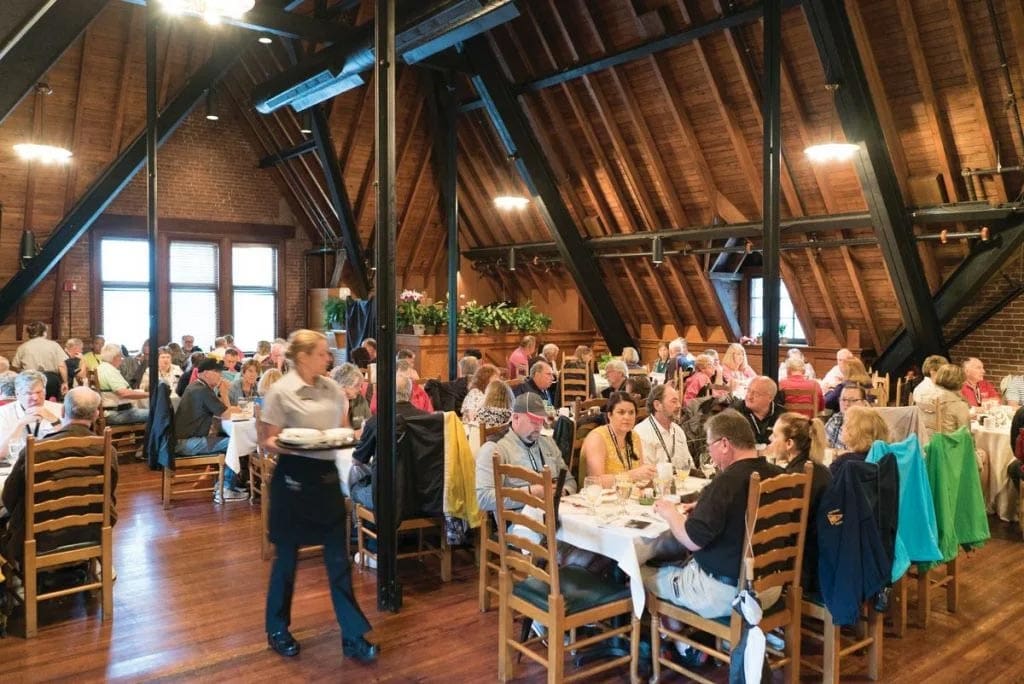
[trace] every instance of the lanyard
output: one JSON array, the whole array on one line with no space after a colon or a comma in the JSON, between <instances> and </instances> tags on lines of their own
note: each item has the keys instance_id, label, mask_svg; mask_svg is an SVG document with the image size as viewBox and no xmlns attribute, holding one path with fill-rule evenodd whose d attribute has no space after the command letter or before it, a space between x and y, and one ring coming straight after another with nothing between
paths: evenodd
<instances>
[{"instance_id":1,"label":"lanyard","mask_svg":"<svg viewBox=\"0 0 1024 684\"><path fill-rule=\"evenodd\" d=\"M537 442L530 444L520 438L521 443L526 447L527 454L530 461L531 469L535 472L539 473L543 468L544 462L543 453L538 453L537 457L539 464L535 458L533 450L535 446L538 446ZM540 452L539 446L537 451Z\"/></svg>"},{"instance_id":2,"label":"lanyard","mask_svg":"<svg viewBox=\"0 0 1024 684\"><path fill-rule=\"evenodd\" d=\"M28 425L25 425L25 430L27 435L33 437L38 438L41 424L42 420L38 420L35 424L34 429L30 430Z\"/></svg>"},{"instance_id":3,"label":"lanyard","mask_svg":"<svg viewBox=\"0 0 1024 684\"><path fill-rule=\"evenodd\" d=\"M634 458L632 451L630 442L628 440L624 445L626 455L624 458L621 450L620 449L615 435L610 426L606 426L617 455L619 461L626 470L630 470L630 463Z\"/></svg>"},{"instance_id":4,"label":"lanyard","mask_svg":"<svg viewBox=\"0 0 1024 684\"><path fill-rule=\"evenodd\" d=\"M658 424L653 415L652 415L647 418L651 423L655 433L663 449L668 457L669 462L673 462L677 442L672 434L670 423L669 434L672 444L672 448L670 452L662 435Z\"/></svg>"}]
</instances>

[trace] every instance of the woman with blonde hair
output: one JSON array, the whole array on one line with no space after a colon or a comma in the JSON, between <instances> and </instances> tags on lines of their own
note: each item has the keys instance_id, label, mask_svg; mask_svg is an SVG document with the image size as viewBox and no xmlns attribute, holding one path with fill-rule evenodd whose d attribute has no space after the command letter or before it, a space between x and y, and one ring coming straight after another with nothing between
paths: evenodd
<instances>
[{"instance_id":1,"label":"woman with blonde hair","mask_svg":"<svg viewBox=\"0 0 1024 684\"><path fill-rule=\"evenodd\" d=\"M323 430L340 427L343 423L344 394L334 381L325 376L331 357L324 334L309 330L297 330L290 336L287 354L291 369L271 387L264 401L259 439L266 451L279 455L270 486L269 538L276 546L276 555L271 570L265 610L265 622L268 644L278 654L287 657L297 656L301 647L289 631L291 607L299 546L322 545L336 619L342 629L343 654L365 664L376 660L380 647L364 639L371 626L355 600L345 539L346 512L337 469L333 458L319 459L316 452L298 451L278 442L278 436L287 428L309 428Z\"/></svg>"},{"instance_id":2,"label":"woman with blonde hair","mask_svg":"<svg viewBox=\"0 0 1024 684\"><path fill-rule=\"evenodd\" d=\"M621 359L626 365L629 370L639 369L642 368L638 351L633 347L624 347L621 355Z\"/></svg>"},{"instance_id":3,"label":"woman with blonde hair","mask_svg":"<svg viewBox=\"0 0 1024 684\"><path fill-rule=\"evenodd\" d=\"M265 397L272 386L284 376L281 371L275 368L267 369L260 378L257 387L257 392L260 397Z\"/></svg>"},{"instance_id":4,"label":"woman with blonde hair","mask_svg":"<svg viewBox=\"0 0 1024 684\"><path fill-rule=\"evenodd\" d=\"M838 455L830 466L830 470L835 473L837 463L845 459L864 461L874 442L879 440L887 442L891 439L888 425L878 412L867 406L853 406L846 410L842 426L841 439L847 450L844 454Z\"/></svg>"},{"instance_id":5,"label":"woman with blonde hair","mask_svg":"<svg viewBox=\"0 0 1024 684\"><path fill-rule=\"evenodd\" d=\"M944 364L936 370L932 379L933 387L924 393L917 405L923 431L922 438L926 444L934 432L951 433L970 424L970 408L960 391L965 381L965 373L960 365Z\"/></svg>"},{"instance_id":6,"label":"woman with blonde hair","mask_svg":"<svg viewBox=\"0 0 1024 684\"><path fill-rule=\"evenodd\" d=\"M784 467L787 473L802 473L806 464L811 463L813 467L807 531L804 551L802 588L811 591L817 591L818 542L817 537L817 525L812 523L817 520L821 496L832 481L831 473L823 463L826 440L824 425L818 418L811 419L799 413L787 412L778 417L772 431L768 451L775 456L778 465Z\"/></svg>"},{"instance_id":7,"label":"woman with blonde hair","mask_svg":"<svg viewBox=\"0 0 1024 684\"><path fill-rule=\"evenodd\" d=\"M729 345L726 351L721 358L721 363L724 381L730 385L734 380L740 384L744 384L758 375L756 371L748 364L745 350L741 344L735 343Z\"/></svg>"},{"instance_id":8,"label":"woman with blonde hair","mask_svg":"<svg viewBox=\"0 0 1024 684\"><path fill-rule=\"evenodd\" d=\"M509 423L511 419L513 398L512 392L508 384L500 379L496 379L489 383L485 392L483 404L476 414L477 422L482 426L493 427Z\"/></svg>"}]
</instances>

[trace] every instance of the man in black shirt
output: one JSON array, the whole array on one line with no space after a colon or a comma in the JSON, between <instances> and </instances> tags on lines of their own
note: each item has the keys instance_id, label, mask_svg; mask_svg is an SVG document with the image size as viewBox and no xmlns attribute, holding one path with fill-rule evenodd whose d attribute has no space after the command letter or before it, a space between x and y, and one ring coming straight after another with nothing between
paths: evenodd
<instances>
[{"instance_id":1,"label":"man in black shirt","mask_svg":"<svg viewBox=\"0 0 1024 684\"><path fill-rule=\"evenodd\" d=\"M778 392L778 388L774 380L766 376L759 376L750 381L744 400L733 405L747 420L754 433L755 445L765 445L769 443L773 427L777 418L783 411L775 402Z\"/></svg>"},{"instance_id":2,"label":"man in black shirt","mask_svg":"<svg viewBox=\"0 0 1024 684\"><path fill-rule=\"evenodd\" d=\"M197 380L186 387L175 415L176 454L180 457L221 453L227 449L229 438L218 429L211 431L214 419L225 419L238 411L238 407L227 407L218 394L223 366L216 358L207 358L199 363ZM236 473L225 465L224 499L230 501L248 499L248 492L236 487Z\"/></svg>"},{"instance_id":3,"label":"man in black shirt","mask_svg":"<svg viewBox=\"0 0 1024 684\"><path fill-rule=\"evenodd\" d=\"M720 472L703 491L697 503L679 507L664 499L655 502L655 511L669 523L671 537L693 555L684 566L671 565L643 570L645 587L660 597L687 608L706 618L729 616L732 600L736 596L745 535L745 518L750 475L756 471L764 479L782 474L782 470L758 456L749 420L735 410L727 410L708 419L706 430L709 454ZM778 589L765 591L759 598L766 609L778 599Z\"/></svg>"}]
</instances>

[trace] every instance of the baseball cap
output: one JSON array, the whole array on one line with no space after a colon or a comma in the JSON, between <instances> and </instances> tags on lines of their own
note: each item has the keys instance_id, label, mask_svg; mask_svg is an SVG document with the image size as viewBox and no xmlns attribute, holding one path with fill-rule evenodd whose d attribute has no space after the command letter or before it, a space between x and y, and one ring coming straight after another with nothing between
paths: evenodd
<instances>
[{"instance_id":1,"label":"baseball cap","mask_svg":"<svg viewBox=\"0 0 1024 684\"><path fill-rule=\"evenodd\" d=\"M225 366L216 358L204 358L197 367L199 372L215 370L221 372L225 370Z\"/></svg>"},{"instance_id":2,"label":"baseball cap","mask_svg":"<svg viewBox=\"0 0 1024 684\"><path fill-rule=\"evenodd\" d=\"M546 408L543 399L537 394L530 392L517 396L513 404L512 413L527 414L536 419L547 419Z\"/></svg>"}]
</instances>

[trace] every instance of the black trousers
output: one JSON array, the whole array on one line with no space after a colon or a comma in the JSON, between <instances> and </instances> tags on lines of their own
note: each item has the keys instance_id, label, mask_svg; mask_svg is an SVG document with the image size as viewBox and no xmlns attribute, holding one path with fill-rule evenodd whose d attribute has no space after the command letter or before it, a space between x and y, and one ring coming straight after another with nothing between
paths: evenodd
<instances>
[{"instance_id":1,"label":"black trousers","mask_svg":"<svg viewBox=\"0 0 1024 684\"><path fill-rule=\"evenodd\" d=\"M324 542L324 559L327 570L331 596L335 614L344 638L353 639L360 637L370 630L371 626L359 607L353 593L350 564L345 546L343 528L328 534ZM299 547L293 544L277 544L271 573L266 605L265 623L267 634L273 634L288 629Z\"/></svg>"}]
</instances>

